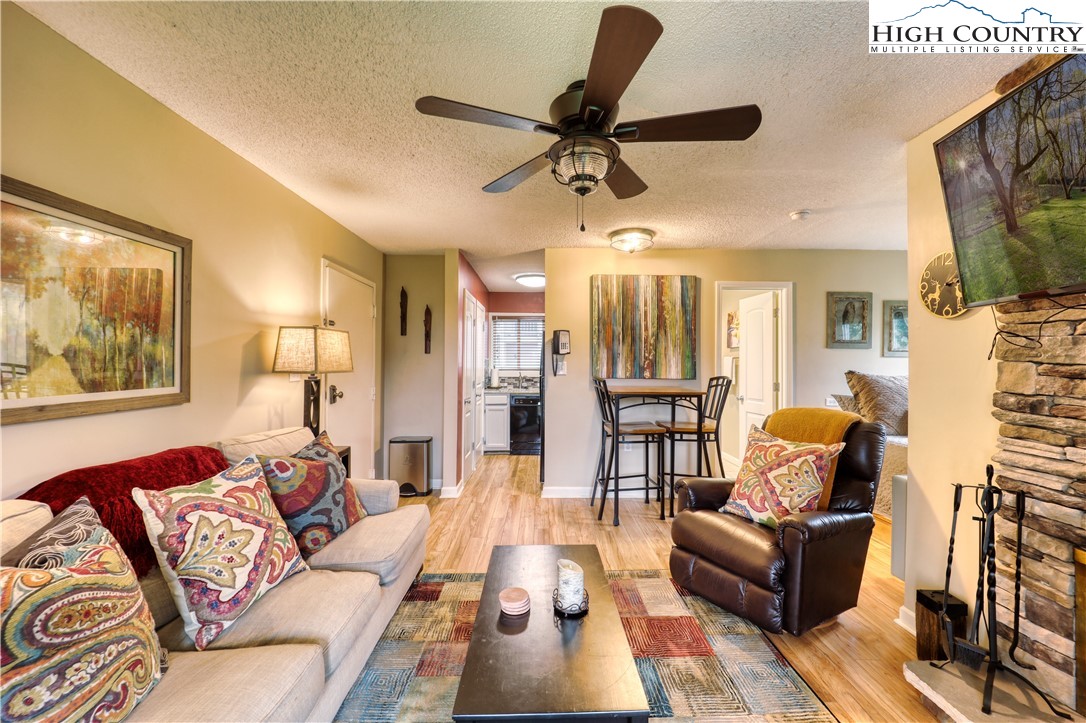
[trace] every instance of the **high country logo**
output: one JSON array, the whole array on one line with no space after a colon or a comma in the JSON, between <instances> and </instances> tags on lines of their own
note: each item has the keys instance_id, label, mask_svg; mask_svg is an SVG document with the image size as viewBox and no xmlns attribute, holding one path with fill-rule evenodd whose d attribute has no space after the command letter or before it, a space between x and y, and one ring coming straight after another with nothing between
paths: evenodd
<instances>
[{"instance_id":1,"label":"high country logo","mask_svg":"<svg viewBox=\"0 0 1086 723\"><path fill-rule=\"evenodd\" d=\"M869 40L871 53L1080 53L1086 51L1086 3L1081 0L1036 0L1035 4L1024 4L1019 0L947 0L938 4L923 4L922 0L869 0L870 33Z\"/></svg>"}]
</instances>

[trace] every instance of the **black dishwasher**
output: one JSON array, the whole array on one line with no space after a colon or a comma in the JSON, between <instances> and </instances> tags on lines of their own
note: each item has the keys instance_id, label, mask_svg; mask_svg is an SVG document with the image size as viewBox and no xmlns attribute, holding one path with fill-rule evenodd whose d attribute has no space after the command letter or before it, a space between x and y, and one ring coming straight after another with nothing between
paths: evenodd
<instances>
[{"instance_id":1,"label":"black dishwasher","mask_svg":"<svg viewBox=\"0 0 1086 723\"><path fill-rule=\"evenodd\" d=\"M539 395L512 395L510 399L510 453L522 455L540 455L541 437L540 401Z\"/></svg>"}]
</instances>

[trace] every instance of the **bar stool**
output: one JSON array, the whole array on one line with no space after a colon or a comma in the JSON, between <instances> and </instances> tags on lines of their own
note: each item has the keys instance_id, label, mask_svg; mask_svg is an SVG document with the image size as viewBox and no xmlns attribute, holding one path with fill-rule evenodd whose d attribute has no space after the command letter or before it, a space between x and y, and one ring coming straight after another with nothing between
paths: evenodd
<instances>
[{"instance_id":1,"label":"bar stool","mask_svg":"<svg viewBox=\"0 0 1086 723\"><path fill-rule=\"evenodd\" d=\"M701 444L696 453L704 455L707 476L712 476L712 469L707 445L711 440L715 445L719 468L723 475L723 464L718 431L723 410L732 382L726 375L709 378L704 403L704 421L701 427ZM670 480L670 494L673 506L675 481L677 474L675 470L675 443L699 442L697 419L690 421L657 420L655 424L664 431L664 441L668 443L670 451L670 463L668 475ZM692 473L682 473L677 476L697 476Z\"/></svg>"},{"instance_id":2,"label":"bar stool","mask_svg":"<svg viewBox=\"0 0 1086 723\"><path fill-rule=\"evenodd\" d=\"M593 383L602 420L600 452L597 464L590 503L594 507L597 490L602 488L598 520L602 519L611 483L613 444L640 444L644 446L644 473L623 474L614 484L619 484L622 479L636 478L645 480L643 486L619 487L619 492L644 489L646 505L650 502L649 491L655 489L657 498L663 505L663 429L652 422L638 422L622 423L616 433L613 422L613 402L604 379L594 378ZM656 480L650 475L649 447L656 444Z\"/></svg>"}]
</instances>

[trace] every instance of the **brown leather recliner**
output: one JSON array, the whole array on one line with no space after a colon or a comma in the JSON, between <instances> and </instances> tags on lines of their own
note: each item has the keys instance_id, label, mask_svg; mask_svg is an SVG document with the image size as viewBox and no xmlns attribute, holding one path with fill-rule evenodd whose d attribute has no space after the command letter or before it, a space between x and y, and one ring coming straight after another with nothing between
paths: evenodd
<instances>
[{"instance_id":1,"label":"brown leather recliner","mask_svg":"<svg viewBox=\"0 0 1086 723\"><path fill-rule=\"evenodd\" d=\"M828 509L791 515L781 520L776 530L729 513L719 512L731 493L734 480L689 478L680 481L677 489L679 510L672 524L671 574L678 584L729 611L750 620L767 631L799 635L856 605L874 520L872 511L884 454L885 432L879 424L860 422L851 426L844 435L845 447L838 458Z\"/></svg>"}]
</instances>

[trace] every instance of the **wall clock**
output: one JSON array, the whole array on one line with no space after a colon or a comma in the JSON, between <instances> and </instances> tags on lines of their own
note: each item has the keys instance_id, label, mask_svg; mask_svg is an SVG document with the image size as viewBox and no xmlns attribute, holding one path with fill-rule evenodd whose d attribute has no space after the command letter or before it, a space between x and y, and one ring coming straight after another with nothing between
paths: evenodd
<instances>
[{"instance_id":1,"label":"wall clock","mask_svg":"<svg viewBox=\"0 0 1086 723\"><path fill-rule=\"evenodd\" d=\"M967 310L961 288L960 276L954 253L949 251L937 255L931 259L922 272L919 284L920 299L925 308L934 315L944 318L951 318L959 316Z\"/></svg>"}]
</instances>

